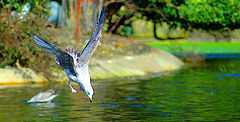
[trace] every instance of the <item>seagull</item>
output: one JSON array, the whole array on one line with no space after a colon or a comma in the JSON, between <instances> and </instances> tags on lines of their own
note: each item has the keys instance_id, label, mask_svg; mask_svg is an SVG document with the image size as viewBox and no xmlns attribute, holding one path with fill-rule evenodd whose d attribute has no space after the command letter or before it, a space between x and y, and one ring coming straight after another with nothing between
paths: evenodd
<instances>
[{"instance_id":1,"label":"seagull","mask_svg":"<svg viewBox=\"0 0 240 122\"><path fill-rule=\"evenodd\" d=\"M56 60L56 62L66 73L69 79L68 84L70 86L72 93L76 93L78 91L74 89L70 83L72 81L80 85L80 90L84 90L89 98L90 102L92 102L93 98L94 91L91 82L89 71L89 63L90 59L97 47L100 40L100 38L102 31L104 20L105 13L105 9L102 9L99 19L95 27L92 35L90 39L85 47L81 53L78 51L71 48L66 48L65 52L59 48L46 40L45 40L33 32L32 40L41 48L44 49L55 56Z\"/></svg>"},{"instance_id":2,"label":"seagull","mask_svg":"<svg viewBox=\"0 0 240 122\"><path fill-rule=\"evenodd\" d=\"M45 102L49 102L53 100L53 99L59 95L59 94L52 95L55 93L55 90L51 89L48 90L44 92L41 92L35 96L31 98L31 99L26 102L31 103Z\"/></svg>"}]
</instances>

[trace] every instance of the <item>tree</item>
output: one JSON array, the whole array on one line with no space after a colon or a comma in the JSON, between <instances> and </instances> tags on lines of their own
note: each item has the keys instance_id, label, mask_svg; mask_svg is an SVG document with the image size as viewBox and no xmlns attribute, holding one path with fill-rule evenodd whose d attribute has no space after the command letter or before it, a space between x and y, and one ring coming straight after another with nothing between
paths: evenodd
<instances>
[{"instance_id":1,"label":"tree","mask_svg":"<svg viewBox=\"0 0 240 122\"><path fill-rule=\"evenodd\" d=\"M227 39L229 36L227 32L236 29L240 28L240 0L133 0L133 2L136 6L138 12L141 12L143 16L146 16L148 20L152 20L156 29L156 23L167 22L170 28L181 27L190 30L194 28L200 28L210 32L214 35L216 40L218 40L218 36L217 32L219 32L226 35ZM156 38L157 37L156 30L155 31Z\"/></svg>"}]
</instances>

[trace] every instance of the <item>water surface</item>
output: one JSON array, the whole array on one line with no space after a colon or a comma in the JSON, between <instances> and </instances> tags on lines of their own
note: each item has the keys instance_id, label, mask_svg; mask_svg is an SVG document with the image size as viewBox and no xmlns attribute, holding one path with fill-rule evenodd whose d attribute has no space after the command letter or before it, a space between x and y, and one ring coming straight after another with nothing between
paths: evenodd
<instances>
[{"instance_id":1,"label":"water surface","mask_svg":"<svg viewBox=\"0 0 240 122\"><path fill-rule=\"evenodd\" d=\"M72 94L67 84L67 80L65 84L55 84L57 83L35 85L37 84L23 85L4 85L0 86L0 121L44 121L48 120L71 121L128 121L132 120L149 121L169 120L174 121L192 120L197 121L235 120L240 120L240 84L239 59L212 59L201 63L197 63L190 66L188 65L179 71L160 74L154 77L138 80L123 80L123 79L111 81L93 81L93 85L95 90L94 101L90 103L85 93L79 92L76 94ZM29 104L23 102L24 100L28 100L39 92L51 88L57 88L61 94L56 98L55 98L53 103ZM79 88L76 84L75 88Z\"/></svg>"}]
</instances>

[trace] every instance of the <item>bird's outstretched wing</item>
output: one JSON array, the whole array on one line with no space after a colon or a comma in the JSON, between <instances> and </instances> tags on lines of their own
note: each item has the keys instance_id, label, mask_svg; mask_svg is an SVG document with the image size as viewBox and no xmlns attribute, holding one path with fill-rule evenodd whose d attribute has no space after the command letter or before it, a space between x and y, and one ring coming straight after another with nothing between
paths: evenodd
<instances>
[{"instance_id":1,"label":"bird's outstretched wing","mask_svg":"<svg viewBox=\"0 0 240 122\"><path fill-rule=\"evenodd\" d=\"M35 33L34 34L32 37L32 39L39 47L44 49L52 54L56 57L56 61L60 66L60 67L64 69L68 69L72 74L75 74L74 65L72 56L71 56L65 52L63 51L59 48L47 41L42 38Z\"/></svg>"},{"instance_id":2,"label":"bird's outstretched wing","mask_svg":"<svg viewBox=\"0 0 240 122\"><path fill-rule=\"evenodd\" d=\"M100 37L102 30L104 21L105 13L105 9L101 9L103 10L101 11L99 19L96 25L92 35L90 39L85 47L81 53L80 57L78 58L80 61L81 62L87 63L88 64L90 59L98 45L99 40L100 42Z\"/></svg>"}]
</instances>

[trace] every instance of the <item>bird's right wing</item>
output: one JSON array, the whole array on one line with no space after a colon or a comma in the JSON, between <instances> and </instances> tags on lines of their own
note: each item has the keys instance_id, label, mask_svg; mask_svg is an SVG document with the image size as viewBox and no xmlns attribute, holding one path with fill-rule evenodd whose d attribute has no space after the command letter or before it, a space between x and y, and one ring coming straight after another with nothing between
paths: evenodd
<instances>
[{"instance_id":1,"label":"bird's right wing","mask_svg":"<svg viewBox=\"0 0 240 122\"><path fill-rule=\"evenodd\" d=\"M85 47L81 53L80 57L79 58L80 61L85 63L89 63L89 61L94 52L98 45L99 40L100 42L100 37L102 30L104 21L105 13L105 9L101 9L103 10L101 11L99 19L96 25L92 35L90 39Z\"/></svg>"},{"instance_id":2,"label":"bird's right wing","mask_svg":"<svg viewBox=\"0 0 240 122\"><path fill-rule=\"evenodd\" d=\"M75 71L73 67L74 67L73 59L70 55L63 51L59 48L47 41L42 38L35 33L34 34L32 37L32 39L39 47L44 49L52 54L56 57L56 61L60 66L61 68L65 69L69 69L71 73L75 73Z\"/></svg>"}]
</instances>

